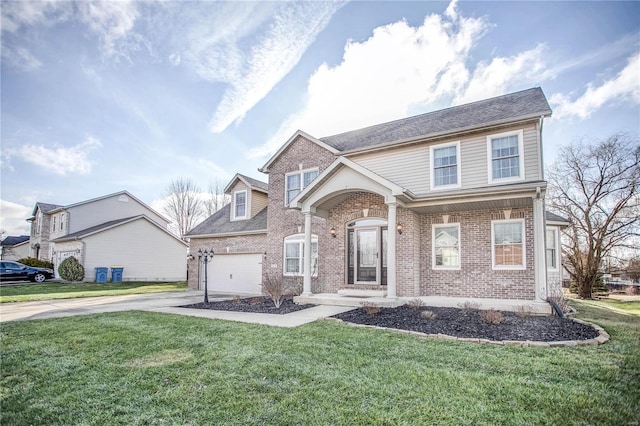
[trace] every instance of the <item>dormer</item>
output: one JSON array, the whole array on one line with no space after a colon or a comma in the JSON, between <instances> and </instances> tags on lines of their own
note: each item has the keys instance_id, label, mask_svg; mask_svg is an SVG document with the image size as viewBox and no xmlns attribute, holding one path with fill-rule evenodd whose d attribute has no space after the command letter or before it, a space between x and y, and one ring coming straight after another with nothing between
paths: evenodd
<instances>
[{"instance_id":1,"label":"dormer","mask_svg":"<svg viewBox=\"0 0 640 426\"><path fill-rule=\"evenodd\" d=\"M268 184L240 174L236 174L225 189L225 194L229 195L231 199L230 220L235 221L247 220L253 217L267 206L268 188Z\"/></svg>"}]
</instances>

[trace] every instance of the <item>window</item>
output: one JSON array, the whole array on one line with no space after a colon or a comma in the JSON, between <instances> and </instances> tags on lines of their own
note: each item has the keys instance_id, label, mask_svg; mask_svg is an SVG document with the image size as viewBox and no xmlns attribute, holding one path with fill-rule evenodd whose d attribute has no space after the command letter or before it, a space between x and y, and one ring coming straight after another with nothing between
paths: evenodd
<instances>
[{"instance_id":1,"label":"window","mask_svg":"<svg viewBox=\"0 0 640 426\"><path fill-rule=\"evenodd\" d=\"M247 219L247 190L239 191L234 192L233 200L232 213L233 215L232 220L243 219Z\"/></svg>"},{"instance_id":2,"label":"window","mask_svg":"<svg viewBox=\"0 0 640 426\"><path fill-rule=\"evenodd\" d=\"M65 218L65 214L63 212L60 217L60 230L63 231L64 231Z\"/></svg>"},{"instance_id":3,"label":"window","mask_svg":"<svg viewBox=\"0 0 640 426\"><path fill-rule=\"evenodd\" d=\"M459 142L453 144L439 145L430 147L431 159L431 189L443 189L455 187L460 187L460 172L459 149Z\"/></svg>"},{"instance_id":4,"label":"window","mask_svg":"<svg viewBox=\"0 0 640 426\"><path fill-rule=\"evenodd\" d=\"M287 205L305 188L316 178L319 172L317 168L312 170L300 171L286 174L285 191L285 200Z\"/></svg>"},{"instance_id":5,"label":"window","mask_svg":"<svg viewBox=\"0 0 640 426\"><path fill-rule=\"evenodd\" d=\"M460 224L439 224L433 226L433 269L460 269Z\"/></svg>"},{"instance_id":6,"label":"window","mask_svg":"<svg viewBox=\"0 0 640 426\"><path fill-rule=\"evenodd\" d=\"M525 250L524 219L518 219L516 220L500 220L492 222L492 242L493 246L492 253L494 269L525 269Z\"/></svg>"},{"instance_id":7,"label":"window","mask_svg":"<svg viewBox=\"0 0 640 426\"><path fill-rule=\"evenodd\" d=\"M493 183L505 181L514 181L524 179L523 144L523 132L521 131L511 132L488 136L487 138L489 169L489 182Z\"/></svg>"},{"instance_id":8,"label":"window","mask_svg":"<svg viewBox=\"0 0 640 426\"><path fill-rule=\"evenodd\" d=\"M57 216L53 216L52 220L52 224L51 226L52 232L55 232L56 228L56 222Z\"/></svg>"},{"instance_id":9,"label":"window","mask_svg":"<svg viewBox=\"0 0 640 426\"><path fill-rule=\"evenodd\" d=\"M284 246L284 275L295 276L301 276L304 272L304 234L298 234L285 238ZM312 276L317 276L318 270L318 239L316 235L312 235L311 256L311 272Z\"/></svg>"},{"instance_id":10,"label":"window","mask_svg":"<svg viewBox=\"0 0 640 426\"><path fill-rule=\"evenodd\" d=\"M39 234L41 233L42 219L42 213L40 212L38 212L36 220L36 233Z\"/></svg>"},{"instance_id":11,"label":"window","mask_svg":"<svg viewBox=\"0 0 640 426\"><path fill-rule=\"evenodd\" d=\"M558 240L557 235L557 230L553 228L547 228L546 233L546 255L547 269L557 270L558 266L558 261L557 256L558 252L557 245Z\"/></svg>"}]
</instances>

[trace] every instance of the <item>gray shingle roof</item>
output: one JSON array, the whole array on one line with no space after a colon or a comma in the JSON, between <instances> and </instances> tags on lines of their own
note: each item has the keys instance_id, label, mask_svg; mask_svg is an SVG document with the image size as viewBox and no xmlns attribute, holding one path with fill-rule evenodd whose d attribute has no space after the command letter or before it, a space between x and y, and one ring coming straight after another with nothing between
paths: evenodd
<instances>
[{"instance_id":1,"label":"gray shingle roof","mask_svg":"<svg viewBox=\"0 0 640 426\"><path fill-rule=\"evenodd\" d=\"M2 246L11 246L22 243L29 240L31 238L28 236L23 235L21 236L8 236L0 242L1 247Z\"/></svg>"},{"instance_id":2,"label":"gray shingle roof","mask_svg":"<svg viewBox=\"0 0 640 426\"><path fill-rule=\"evenodd\" d=\"M230 212L231 204L228 204L188 232L185 236L190 237L201 235L210 235L247 232L263 231L267 231L267 209L266 207L253 217L246 220L230 221Z\"/></svg>"},{"instance_id":3,"label":"gray shingle roof","mask_svg":"<svg viewBox=\"0 0 640 426\"><path fill-rule=\"evenodd\" d=\"M568 224L571 222L567 219L563 217L549 211L545 211L545 217L547 221L560 222L564 222Z\"/></svg>"},{"instance_id":4,"label":"gray shingle roof","mask_svg":"<svg viewBox=\"0 0 640 426\"><path fill-rule=\"evenodd\" d=\"M321 141L341 151L347 151L407 140L438 135L513 120L551 115L551 110L544 94L540 88L530 89L497 97L398 120L340 134L321 138Z\"/></svg>"},{"instance_id":5,"label":"gray shingle roof","mask_svg":"<svg viewBox=\"0 0 640 426\"><path fill-rule=\"evenodd\" d=\"M247 176L246 175L238 174L238 176L240 176L248 182L251 186L252 187L263 190L268 193L268 184L264 182L258 180Z\"/></svg>"}]
</instances>

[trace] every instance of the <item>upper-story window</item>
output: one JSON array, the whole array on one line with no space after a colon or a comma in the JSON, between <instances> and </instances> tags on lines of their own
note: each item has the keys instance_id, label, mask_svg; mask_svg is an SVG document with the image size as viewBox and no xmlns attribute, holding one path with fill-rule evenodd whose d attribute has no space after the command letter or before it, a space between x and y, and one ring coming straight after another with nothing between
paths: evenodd
<instances>
[{"instance_id":1,"label":"upper-story window","mask_svg":"<svg viewBox=\"0 0 640 426\"><path fill-rule=\"evenodd\" d=\"M437 145L430 147L431 167L431 189L443 189L460 187L460 165L459 142L449 144Z\"/></svg>"},{"instance_id":2,"label":"upper-story window","mask_svg":"<svg viewBox=\"0 0 640 426\"><path fill-rule=\"evenodd\" d=\"M63 231L64 231L65 223L65 215L63 212L60 217L60 230Z\"/></svg>"},{"instance_id":3,"label":"upper-story window","mask_svg":"<svg viewBox=\"0 0 640 426\"><path fill-rule=\"evenodd\" d=\"M38 212L36 219L36 233L39 234L41 233L42 221L42 213L40 212Z\"/></svg>"},{"instance_id":4,"label":"upper-story window","mask_svg":"<svg viewBox=\"0 0 640 426\"><path fill-rule=\"evenodd\" d=\"M247 191L245 190L234 192L233 196L232 211L232 220L247 219L247 206L248 202L247 197Z\"/></svg>"},{"instance_id":5,"label":"upper-story window","mask_svg":"<svg viewBox=\"0 0 640 426\"><path fill-rule=\"evenodd\" d=\"M52 218L52 222L51 226L52 232L55 232L56 228L56 222L57 216L54 215Z\"/></svg>"},{"instance_id":6,"label":"upper-story window","mask_svg":"<svg viewBox=\"0 0 640 426\"><path fill-rule=\"evenodd\" d=\"M287 205L318 176L319 172L318 169L311 169L307 170L303 170L290 173L287 173L285 177L285 201Z\"/></svg>"},{"instance_id":7,"label":"upper-story window","mask_svg":"<svg viewBox=\"0 0 640 426\"><path fill-rule=\"evenodd\" d=\"M496 183L508 181L524 180L523 140L523 130L516 131L487 136L489 183Z\"/></svg>"}]
</instances>

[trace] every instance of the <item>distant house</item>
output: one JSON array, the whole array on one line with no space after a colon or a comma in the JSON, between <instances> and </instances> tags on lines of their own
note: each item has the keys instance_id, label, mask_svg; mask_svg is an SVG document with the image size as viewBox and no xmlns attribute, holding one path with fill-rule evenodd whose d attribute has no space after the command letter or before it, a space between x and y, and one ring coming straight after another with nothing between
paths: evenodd
<instances>
[{"instance_id":1,"label":"distant house","mask_svg":"<svg viewBox=\"0 0 640 426\"><path fill-rule=\"evenodd\" d=\"M544 201L547 184L543 177L542 123L552 112L540 87L317 139L301 130L293 134L259 171L268 175L268 184L238 174L226 188L233 202L189 232L192 256L201 248L213 248L216 253L208 271L210 289L228 293L259 292L261 281L270 277L302 285L303 293L298 302L359 304L363 297L375 295L392 305L418 296L430 304L454 306L470 299L481 305L513 309L528 305L541 312L551 312L545 299L560 286L561 267L559 229L568 224L564 218L545 212ZM190 262L189 288L202 288L203 266L195 261Z\"/></svg>"},{"instance_id":2,"label":"distant house","mask_svg":"<svg viewBox=\"0 0 640 426\"><path fill-rule=\"evenodd\" d=\"M95 281L95 268L116 266L124 267L123 281L179 281L186 280L186 260L187 244L168 231L169 220L126 191L115 193L65 206L41 203L36 203L32 216L28 219L31 223L31 255L40 259L52 261L57 275L57 267L66 257L75 256L85 268L85 281Z\"/></svg>"},{"instance_id":3,"label":"distant house","mask_svg":"<svg viewBox=\"0 0 640 426\"><path fill-rule=\"evenodd\" d=\"M24 235L22 236L8 236L0 242L0 259L5 260L18 260L29 256L30 252L29 240L29 236Z\"/></svg>"}]
</instances>

